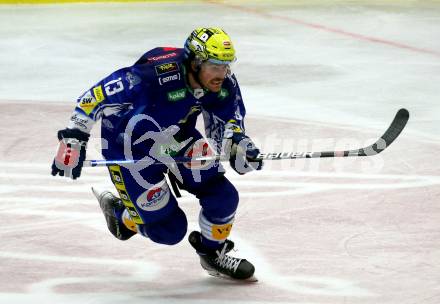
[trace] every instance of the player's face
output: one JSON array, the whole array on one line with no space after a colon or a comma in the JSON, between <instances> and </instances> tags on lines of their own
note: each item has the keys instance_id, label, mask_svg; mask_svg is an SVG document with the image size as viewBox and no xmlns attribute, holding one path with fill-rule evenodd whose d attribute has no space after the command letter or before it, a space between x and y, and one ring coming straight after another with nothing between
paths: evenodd
<instances>
[{"instance_id":1,"label":"player's face","mask_svg":"<svg viewBox=\"0 0 440 304\"><path fill-rule=\"evenodd\" d=\"M207 61L201 64L201 68L199 74L199 79L202 86L212 92L219 92L221 89L224 80L230 70L230 66L226 64L217 64Z\"/></svg>"}]
</instances>

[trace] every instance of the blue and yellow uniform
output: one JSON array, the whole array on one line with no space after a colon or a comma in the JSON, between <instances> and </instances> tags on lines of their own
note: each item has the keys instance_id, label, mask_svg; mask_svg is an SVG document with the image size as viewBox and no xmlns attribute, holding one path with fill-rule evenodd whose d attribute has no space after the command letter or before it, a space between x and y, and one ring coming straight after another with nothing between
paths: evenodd
<instances>
[{"instance_id":1,"label":"blue and yellow uniform","mask_svg":"<svg viewBox=\"0 0 440 304\"><path fill-rule=\"evenodd\" d=\"M203 137L196 129L196 120L199 114L203 114L206 136L214 140L217 150L220 146L226 129L231 127L244 130L243 120L245 111L238 83L234 75L227 75L219 92L193 91L188 84L186 70L184 49L159 47L148 51L132 66L118 70L96 84L80 97L70 121L69 128L74 128L89 133L96 121L101 120L101 135L103 142L102 154L107 159L141 159L148 156L158 159L156 153L172 156L192 153L192 145ZM134 172L130 168L110 165L109 169L112 180L127 210L130 219L138 232L156 242L166 244L176 244L186 235L187 221L164 177L168 169L166 165L153 165ZM238 202L237 191L224 175L220 164L207 168L193 168L179 164L177 170L182 188L195 195L200 201L202 208L199 219L201 231L207 245L213 246L224 241L229 234ZM164 142L158 145L156 135L164 133L173 126L179 126L179 132L173 134L176 141L172 144Z\"/></svg>"}]
</instances>

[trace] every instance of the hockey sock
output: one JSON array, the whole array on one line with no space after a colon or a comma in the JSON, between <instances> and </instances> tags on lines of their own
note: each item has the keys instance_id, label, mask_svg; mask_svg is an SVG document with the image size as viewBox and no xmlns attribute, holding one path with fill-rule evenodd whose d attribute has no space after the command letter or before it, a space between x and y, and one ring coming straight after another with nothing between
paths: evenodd
<instances>
[{"instance_id":1,"label":"hockey sock","mask_svg":"<svg viewBox=\"0 0 440 304\"><path fill-rule=\"evenodd\" d=\"M201 236L202 245L209 250L214 249L214 250L219 249L228 237L231 230L234 219L234 214L227 218L223 219L224 223L214 223L207 219L201 210L199 217L199 224L201 229L201 233L202 237Z\"/></svg>"}]
</instances>

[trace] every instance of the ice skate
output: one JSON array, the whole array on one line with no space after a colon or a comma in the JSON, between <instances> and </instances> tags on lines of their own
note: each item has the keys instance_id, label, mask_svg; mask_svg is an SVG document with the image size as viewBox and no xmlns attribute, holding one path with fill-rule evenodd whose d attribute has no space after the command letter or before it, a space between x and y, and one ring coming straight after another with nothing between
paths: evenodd
<instances>
[{"instance_id":1,"label":"ice skate","mask_svg":"<svg viewBox=\"0 0 440 304\"><path fill-rule=\"evenodd\" d=\"M202 268L206 270L210 275L221 278L228 279L237 280L245 282L254 282L258 281L254 275L255 269L253 265L245 259L238 258L227 255L227 253L233 249L234 244L231 240L226 240L222 248L215 251L204 248L201 243L201 234L197 231L192 231L189 236L189 241L200 257L200 261Z\"/></svg>"},{"instance_id":2,"label":"ice skate","mask_svg":"<svg viewBox=\"0 0 440 304\"><path fill-rule=\"evenodd\" d=\"M109 230L114 236L120 240L127 240L137 233L127 228L121 221L119 221L115 214L116 211L121 211L125 208L121 200L108 191L104 191L100 193L92 187L92 190L99 203L105 218Z\"/></svg>"}]
</instances>

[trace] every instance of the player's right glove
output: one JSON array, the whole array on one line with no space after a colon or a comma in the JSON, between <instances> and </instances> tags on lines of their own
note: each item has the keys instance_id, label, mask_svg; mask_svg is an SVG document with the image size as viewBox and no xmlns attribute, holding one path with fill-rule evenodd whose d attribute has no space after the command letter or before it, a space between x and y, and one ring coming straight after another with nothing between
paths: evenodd
<instances>
[{"instance_id":1,"label":"player's right glove","mask_svg":"<svg viewBox=\"0 0 440 304\"><path fill-rule=\"evenodd\" d=\"M225 132L224 141L224 153L229 154L229 162L231 166L235 171L241 175L250 172L254 170L261 170L263 166L263 160L256 159L260 151L255 145L253 141L239 128L233 126Z\"/></svg>"},{"instance_id":2,"label":"player's right glove","mask_svg":"<svg viewBox=\"0 0 440 304\"><path fill-rule=\"evenodd\" d=\"M86 147L90 135L77 129L70 129L66 128L66 129L58 131L59 144L57 153L53 161L51 174L55 176L58 175L72 178L73 179L80 177L82 168L86 155Z\"/></svg>"}]
</instances>

